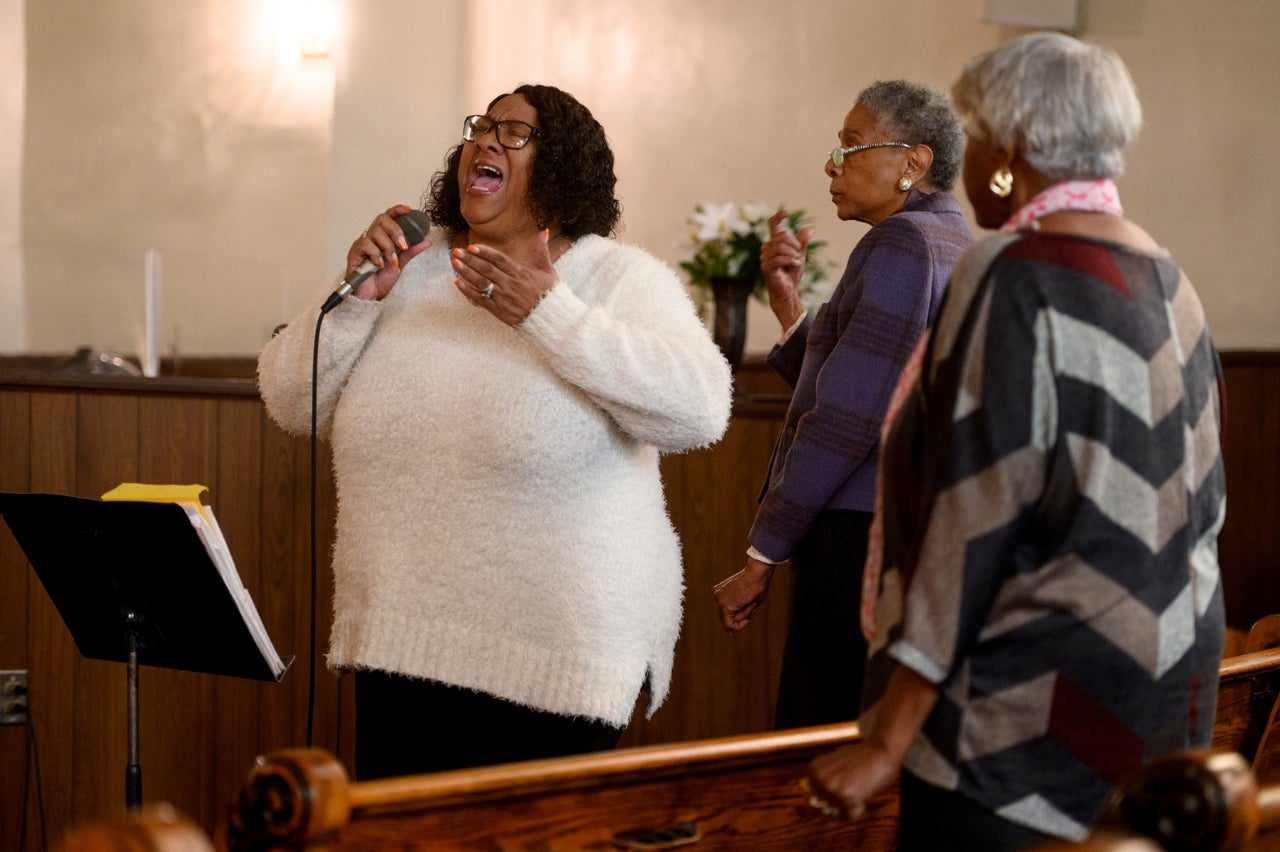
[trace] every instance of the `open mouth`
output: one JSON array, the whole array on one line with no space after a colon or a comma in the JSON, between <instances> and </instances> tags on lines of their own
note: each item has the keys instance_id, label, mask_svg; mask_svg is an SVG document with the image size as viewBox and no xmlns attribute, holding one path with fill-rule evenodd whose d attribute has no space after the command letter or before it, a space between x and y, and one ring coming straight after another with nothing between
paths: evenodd
<instances>
[{"instance_id":1,"label":"open mouth","mask_svg":"<svg viewBox=\"0 0 1280 852\"><path fill-rule=\"evenodd\" d=\"M490 194L495 192L503 185L503 176L500 170L493 166L485 164L477 164L473 169L469 189L471 191L484 194Z\"/></svg>"}]
</instances>

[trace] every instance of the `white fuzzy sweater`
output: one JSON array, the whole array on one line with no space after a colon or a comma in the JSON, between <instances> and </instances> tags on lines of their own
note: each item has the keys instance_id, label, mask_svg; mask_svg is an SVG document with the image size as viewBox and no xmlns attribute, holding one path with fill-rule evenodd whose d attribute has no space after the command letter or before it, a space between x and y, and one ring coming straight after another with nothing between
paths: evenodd
<instances>
[{"instance_id":1,"label":"white fuzzy sweater","mask_svg":"<svg viewBox=\"0 0 1280 852\"><path fill-rule=\"evenodd\" d=\"M385 670L476 689L538 709L625 725L647 675L651 685L650 715L667 694L681 615L683 584L679 542L667 516L658 465L658 454L711 445L726 429L731 401L731 374L671 268L639 249L597 237L583 237L555 264L560 281L517 329L510 328L457 293L443 234L435 233L436 245L409 263L392 292L381 303L350 298L327 316L322 325L318 403L320 435L331 441L338 492L334 619L328 665ZM310 430L311 354L318 304L271 341L259 357L259 383L269 413L285 430L305 434Z\"/></svg>"}]
</instances>

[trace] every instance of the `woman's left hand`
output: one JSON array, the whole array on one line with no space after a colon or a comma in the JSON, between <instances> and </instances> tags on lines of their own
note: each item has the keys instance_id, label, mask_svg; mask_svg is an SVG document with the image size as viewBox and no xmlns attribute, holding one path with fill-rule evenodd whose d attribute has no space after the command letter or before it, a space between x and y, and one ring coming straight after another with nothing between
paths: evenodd
<instances>
[{"instance_id":1,"label":"woman's left hand","mask_svg":"<svg viewBox=\"0 0 1280 852\"><path fill-rule=\"evenodd\" d=\"M521 264L499 250L483 245L472 245L451 250L452 264L457 276L455 283L461 293L476 306L487 310L500 320L512 327L519 325L532 311L538 302L559 280L552 263L549 250L549 230L540 233L531 265Z\"/></svg>"}]
</instances>

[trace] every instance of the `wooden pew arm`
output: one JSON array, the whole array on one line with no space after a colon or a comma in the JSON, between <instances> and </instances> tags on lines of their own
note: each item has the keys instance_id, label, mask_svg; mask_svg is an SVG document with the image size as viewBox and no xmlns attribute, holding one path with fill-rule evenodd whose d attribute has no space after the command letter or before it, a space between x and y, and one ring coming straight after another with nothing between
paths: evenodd
<instances>
[{"instance_id":1,"label":"wooden pew arm","mask_svg":"<svg viewBox=\"0 0 1280 852\"><path fill-rule=\"evenodd\" d=\"M349 782L338 761L320 750L288 750L259 759L232 812L225 845L232 851L377 848L424 849L471 845L489 848L668 848L696 842L699 848L774 849L835 842L866 850L890 850L896 841L897 788L874 799L869 815L856 822L826 817L810 806L800 782L812 757L858 739L856 722L787 731L725 738L363 782Z\"/></svg>"}]
</instances>

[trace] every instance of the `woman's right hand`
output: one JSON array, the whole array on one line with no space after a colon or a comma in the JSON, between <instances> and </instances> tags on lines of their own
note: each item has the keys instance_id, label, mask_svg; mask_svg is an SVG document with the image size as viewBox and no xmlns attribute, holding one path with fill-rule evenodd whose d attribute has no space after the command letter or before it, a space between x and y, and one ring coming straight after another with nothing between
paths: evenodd
<instances>
[{"instance_id":1,"label":"woman's right hand","mask_svg":"<svg viewBox=\"0 0 1280 852\"><path fill-rule=\"evenodd\" d=\"M859 719L862 741L812 759L807 782L814 798L810 803L826 811L832 808L850 818L857 818L864 813L871 798L898 778L907 753L937 703L939 688L912 669L900 664L894 666L883 696L869 707L863 709Z\"/></svg>"},{"instance_id":2,"label":"woman's right hand","mask_svg":"<svg viewBox=\"0 0 1280 852\"><path fill-rule=\"evenodd\" d=\"M379 267L378 272L370 276L351 292L361 299L380 300L388 294L398 279L404 265L433 244L428 238L413 246L409 245L401 228L396 224L395 219L415 208L400 204L392 207L377 216L370 225L352 244L347 254L345 277L350 277L367 259Z\"/></svg>"},{"instance_id":3,"label":"woman's right hand","mask_svg":"<svg viewBox=\"0 0 1280 852\"><path fill-rule=\"evenodd\" d=\"M815 807L833 808L848 819L857 819L865 813L869 802L875 794L885 789L899 777L901 762L875 743L859 742L819 756L811 761L807 778L807 785L811 793L810 804Z\"/></svg>"},{"instance_id":4,"label":"woman's right hand","mask_svg":"<svg viewBox=\"0 0 1280 852\"><path fill-rule=\"evenodd\" d=\"M717 584L713 589L721 623L726 632L732 634L746 627L755 611L764 601L776 566L749 557L745 568Z\"/></svg>"},{"instance_id":5,"label":"woman's right hand","mask_svg":"<svg viewBox=\"0 0 1280 852\"><path fill-rule=\"evenodd\" d=\"M802 228L797 235L790 233L783 225L789 213L785 210L780 210L769 219L770 238L763 246L761 252L761 268L768 294L770 306L781 324L784 331L791 328L805 311L799 296L799 286L804 269L807 246L813 234L813 228Z\"/></svg>"}]
</instances>

